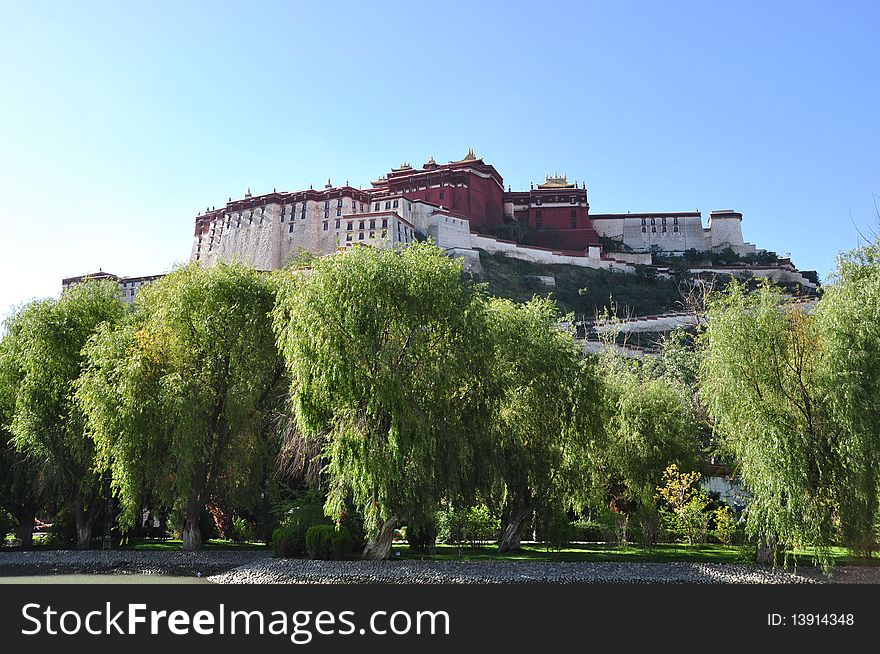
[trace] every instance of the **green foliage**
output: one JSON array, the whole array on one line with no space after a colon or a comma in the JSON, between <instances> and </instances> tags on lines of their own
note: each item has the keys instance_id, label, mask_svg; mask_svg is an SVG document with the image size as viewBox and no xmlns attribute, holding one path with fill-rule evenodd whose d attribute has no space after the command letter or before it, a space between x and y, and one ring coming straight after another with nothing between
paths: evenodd
<instances>
[{"instance_id":1,"label":"green foliage","mask_svg":"<svg viewBox=\"0 0 880 654\"><path fill-rule=\"evenodd\" d=\"M606 499L619 515L637 518L646 544L655 542L658 517L656 489L661 483L663 472L671 463L689 467L695 463L699 448L697 425L688 389L666 375L651 376L657 370L613 356L604 358L606 405L609 412L606 440L595 457L598 499Z\"/></svg>"},{"instance_id":2,"label":"green foliage","mask_svg":"<svg viewBox=\"0 0 880 654\"><path fill-rule=\"evenodd\" d=\"M827 446L831 448L835 467L818 470L834 489L832 500L842 542L860 552L869 552L876 549L878 505L880 494L880 380L880 242L840 255L829 286L818 304L815 316L820 342L813 345L821 348L820 373L823 382L821 392L826 393L830 422ZM820 448L820 458L816 465L822 465L824 456Z\"/></svg>"},{"instance_id":3,"label":"green foliage","mask_svg":"<svg viewBox=\"0 0 880 654\"><path fill-rule=\"evenodd\" d=\"M286 548L290 553L283 556L300 555L306 554L306 534L309 528L315 525L322 524L329 525L333 523L324 513L322 497L316 492L305 492L297 495L291 500L283 502L276 510L280 511L279 516L280 525L284 528L284 532L287 543Z\"/></svg>"},{"instance_id":4,"label":"green foliage","mask_svg":"<svg viewBox=\"0 0 880 654\"><path fill-rule=\"evenodd\" d=\"M243 543L254 539L254 529L252 524L242 516L236 516L233 518L229 537L234 543Z\"/></svg>"},{"instance_id":5,"label":"green foliage","mask_svg":"<svg viewBox=\"0 0 880 654\"><path fill-rule=\"evenodd\" d=\"M500 392L500 400L492 425L492 462L497 478L497 505L504 505L508 516L523 516L535 509L574 503L583 497L591 467L588 462L595 438L601 431L601 387L595 363L584 358L569 332L559 327L558 310L549 299L535 298L524 304L515 304L509 300L492 299L488 306L488 324L494 348L492 377ZM511 530L502 540L501 547L517 546L522 523L510 517Z\"/></svg>"},{"instance_id":6,"label":"green foliage","mask_svg":"<svg viewBox=\"0 0 880 654\"><path fill-rule=\"evenodd\" d=\"M730 507L725 504L714 509L714 528L712 533L717 542L728 545L733 542L736 532L736 522Z\"/></svg>"},{"instance_id":7,"label":"green foliage","mask_svg":"<svg viewBox=\"0 0 880 654\"><path fill-rule=\"evenodd\" d=\"M288 525L281 525L273 531L272 538L272 545L274 556L281 558L288 558L297 556L302 554L305 549L305 536L300 534L294 526ZM300 547L300 539L303 543Z\"/></svg>"},{"instance_id":8,"label":"green foliage","mask_svg":"<svg viewBox=\"0 0 880 654\"><path fill-rule=\"evenodd\" d=\"M104 328L87 346L88 367L78 386L78 397L87 414L89 431L96 445L99 463L113 471L113 484L123 504L123 520L129 524L146 498L174 508L184 518L185 547L197 548L202 537L194 530L198 515L212 494L223 495L230 504L256 495L263 480L252 472L260 470L271 441L269 418L280 394L281 369L269 318L275 296L267 278L251 268L221 264L210 268L182 267L139 292L131 319L117 329Z\"/></svg>"},{"instance_id":9,"label":"green foliage","mask_svg":"<svg viewBox=\"0 0 880 654\"><path fill-rule=\"evenodd\" d=\"M85 429L85 417L75 398L75 384L85 365L84 346L95 331L121 321L124 311L118 287L114 282L94 281L79 284L65 291L58 300L33 301L12 317L4 343L15 358L12 375L19 381L14 391L14 413L10 427L16 449L32 461L41 461L51 473L60 501L72 508L76 521L82 532L81 546L88 546L87 535L101 505L99 495L99 477L100 463L95 461L95 448ZM0 392L9 397L10 390Z\"/></svg>"},{"instance_id":10,"label":"green foliage","mask_svg":"<svg viewBox=\"0 0 880 654\"><path fill-rule=\"evenodd\" d=\"M448 507L436 514L438 540L445 543L460 546L465 543L469 543L474 546L481 541L497 540L501 528L500 519L496 516L492 515L488 508L482 505L463 508Z\"/></svg>"},{"instance_id":11,"label":"green foliage","mask_svg":"<svg viewBox=\"0 0 880 654\"><path fill-rule=\"evenodd\" d=\"M689 545L706 542L710 518L710 497L698 484L701 475L697 472L682 473L674 463L664 471L662 485L657 488L657 496L666 504L660 510L667 530L680 535Z\"/></svg>"},{"instance_id":12,"label":"green foliage","mask_svg":"<svg viewBox=\"0 0 880 654\"><path fill-rule=\"evenodd\" d=\"M493 228L493 234L500 239L514 241L518 243L523 243L529 241L531 237L528 227L514 220L505 220L505 222Z\"/></svg>"},{"instance_id":13,"label":"green foliage","mask_svg":"<svg viewBox=\"0 0 880 654\"><path fill-rule=\"evenodd\" d=\"M547 546L557 552L567 546L572 537L572 529L567 514L563 511L557 510L551 514L546 526Z\"/></svg>"},{"instance_id":14,"label":"green foliage","mask_svg":"<svg viewBox=\"0 0 880 654\"><path fill-rule=\"evenodd\" d=\"M740 285L732 285L726 294L718 296L711 304L708 325L702 338L701 391L718 436L737 459L743 482L753 497L746 511L748 532L763 540L779 540L787 546L815 546L820 561L828 561L828 547L836 541L838 523L857 530L862 538L872 533L878 490L874 473L879 452L876 434L840 428L830 401L840 393L851 370L828 358L827 342L841 338L833 329L825 331L815 317L796 307L786 306L778 291L765 284L757 293L746 293ZM842 386L835 388L833 370L848 371L835 382ZM847 540L853 545L856 534L850 533Z\"/></svg>"},{"instance_id":15,"label":"green foliage","mask_svg":"<svg viewBox=\"0 0 880 654\"><path fill-rule=\"evenodd\" d=\"M276 334L290 374L294 425L290 440L318 444L328 485L326 512L340 520L349 498L364 517L368 532L375 533L386 520L428 516L442 499L471 494L484 460L481 421L486 420L486 343L483 305L475 289L462 281L462 265L432 245L418 243L401 251L357 247L319 260L308 275L295 273L285 279L274 314Z\"/></svg>"},{"instance_id":16,"label":"green foliage","mask_svg":"<svg viewBox=\"0 0 880 654\"><path fill-rule=\"evenodd\" d=\"M353 540L347 529L343 526L323 525L316 525L309 528L306 535L306 546L310 559L335 560L344 559L352 552Z\"/></svg>"},{"instance_id":17,"label":"green foliage","mask_svg":"<svg viewBox=\"0 0 880 654\"><path fill-rule=\"evenodd\" d=\"M488 254L481 251L480 260L483 271L479 279L486 282L491 295L525 303L535 295L551 297L563 313L572 313L579 317L592 318L603 309L611 306L612 297L621 311L632 310L635 315L657 314L666 311L680 310L681 295L675 281L662 278L647 280L628 273L607 271L571 265L545 265L517 259L500 254ZM553 276L556 281L555 287L549 289L536 280L537 276Z\"/></svg>"}]
</instances>

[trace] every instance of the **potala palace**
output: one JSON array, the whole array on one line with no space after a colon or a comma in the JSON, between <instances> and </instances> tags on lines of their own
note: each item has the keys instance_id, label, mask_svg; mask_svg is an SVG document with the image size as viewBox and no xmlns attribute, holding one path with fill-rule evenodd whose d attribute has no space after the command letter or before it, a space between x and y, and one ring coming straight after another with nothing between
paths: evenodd
<instances>
[{"instance_id":1,"label":"potala palace","mask_svg":"<svg viewBox=\"0 0 880 654\"><path fill-rule=\"evenodd\" d=\"M705 227L701 211L591 214L586 186L558 175L546 176L543 182L521 191L505 190L501 173L469 150L464 158L439 165L432 157L419 168L405 162L371 183L371 188L355 188L347 183L337 186L328 179L323 188L252 195L249 189L242 199L229 199L224 208L211 208L196 217L190 260L202 265L238 261L262 270L279 269L304 252L320 256L358 245L378 247L404 247L415 239L430 238L450 255L463 258L471 269L480 269L479 252L498 253L542 264L566 264L631 273L639 266L655 266L659 275L667 274L654 257L682 254L688 251L730 251L741 256L761 252L755 245L744 241L741 228L742 214L732 210L710 211ZM747 273L816 288L812 279L804 276L785 258L771 264L748 266ZM118 278L126 300L131 302L140 286L156 277ZM744 273L744 267L699 265L692 272ZM95 274L63 279L65 288ZM96 275L115 277L103 272Z\"/></svg>"},{"instance_id":2,"label":"potala palace","mask_svg":"<svg viewBox=\"0 0 880 654\"><path fill-rule=\"evenodd\" d=\"M501 174L469 149L465 158L440 165L432 157L419 168L405 162L374 181L368 189L334 185L329 179L323 188L245 196L196 217L191 259L209 265L218 261L238 260L264 270L279 269L303 250L319 256L357 245L384 247L404 246L418 237L429 237L448 253L478 265L478 251L499 252L541 263L562 263L632 272L636 265L652 265L652 254L681 254L690 249L720 251L729 248L738 255L756 254L758 247L743 240L740 213L731 210L711 211L704 227L701 211L591 214L586 184L570 183L565 176L546 176L544 182L522 191L505 190ZM528 235L527 241L519 242L502 237L510 227ZM777 277L796 272L792 264L783 262L770 276ZM602 248L602 243L615 243L614 252Z\"/></svg>"}]
</instances>

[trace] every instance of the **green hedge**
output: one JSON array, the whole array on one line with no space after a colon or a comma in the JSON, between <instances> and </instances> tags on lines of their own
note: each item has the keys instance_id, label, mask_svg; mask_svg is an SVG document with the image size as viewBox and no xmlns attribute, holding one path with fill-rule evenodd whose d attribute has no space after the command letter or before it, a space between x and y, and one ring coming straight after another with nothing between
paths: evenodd
<instances>
[{"instance_id":1,"label":"green hedge","mask_svg":"<svg viewBox=\"0 0 880 654\"><path fill-rule=\"evenodd\" d=\"M321 525L310 526L306 534L306 548L311 559L337 560L346 558L353 549L353 540L347 528L341 526Z\"/></svg>"}]
</instances>

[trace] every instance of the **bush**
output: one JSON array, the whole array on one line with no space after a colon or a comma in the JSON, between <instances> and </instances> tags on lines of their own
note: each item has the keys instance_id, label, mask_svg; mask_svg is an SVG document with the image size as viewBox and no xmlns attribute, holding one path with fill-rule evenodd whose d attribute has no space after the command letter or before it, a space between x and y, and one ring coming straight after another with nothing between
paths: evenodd
<instances>
[{"instance_id":1,"label":"bush","mask_svg":"<svg viewBox=\"0 0 880 654\"><path fill-rule=\"evenodd\" d=\"M282 525L274 530L272 536L272 543L273 553L275 557L284 558L294 557L301 553L298 544L298 529L289 525Z\"/></svg>"},{"instance_id":2,"label":"bush","mask_svg":"<svg viewBox=\"0 0 880 654\"><path fill-rule=\"evenodd\" d=\"M558 551L567 545L570 538L570 529L568 517L564 512L556 512L549 519L547 525L547 544L549 548Z\"/></svg>"},{"instance_id":3,"label":"bush","mask_svg":"<svg viewBox=\"0 0 880 654\"><path fill-rule=\"evenodd\" d=\"M48 545L59 547L65 547L74 544L77 539L75 521L71 511L65 508L59 511L54 517L52 521L52 527L48 530L45 542ZM93 531L93 536L98 532Z\"/></svg>"},{"instance_id":4,"label":"bush","mask_svg":"<svg viewBox=\"0 0 880 654\"><path fill-rule=\"evenodd\" d=\"M706 542L711 512L709 508L713 502L708 495L698 484L700 476L698 472L681 473L677 465L672 464L664 471L663 478L664 485L657 488L657 498L663 501L664 505L660 507L661 520L667 532L674 535L690 544Z\"/></svg>"},{"instance_id":5,"label":"bush","mask_svg":"<svg viewBox=\"0 0 880 654\"><path fill-rule=\"evenodd\" d=\"M229 539L236 543L243 543L253 539L254 531L253 526L244 518L240 516L235 516L231 522L231 526L229 530Z\"/></svg>"},{"instance_id":6,"label":"bush","mask_svg":"<svg viewBox=\"0 0 880 654\"><path fill-rule=\"evenodd\" d=\"M344 559L352 552L353 540L348 530L343 526L320 524L309 528L306 534L306 546L310 559L335 560Z\"/></svg>"},{"instance_id":7,"label":"bush","mask_svg":"<svg viewBox=\"0 0 880 654\"><path fill-rule=\"evenodd\" d=\"M728 505L726 504L715 509L714 514L715 525L713 531L713 536L719 543L728 545L732 543L736 534L736 523L733 513Z\"/></svg>"},{"instance_id":8,"label":"bush","mask_svg":"<svg viewBox=\"0 0 880 654\"><path fill-rule=\"evenodd\" d=\"M448 544L461 545L466 542L470 542L474 547L478 541L492 540L497 539L500 532L500 520L491 514L485 506L480 505L475 507L463 508L449 508L437 514L437 524L438 540Z\"/></svg>"},{"instance_id":9,"label":"bush","mask_svg":"<svg viewBox=\"0 0 880 654\"><path fill-rule=\"evenodd\" d=\"M283 556L292 556L303 555L307 553L306 536L308 529L314 525L323 524L330 525L332 521L324 515L323 507L317 494L306 493L284 506L279 527L287 527L286 537L289 541L288 549L291 553Z\"/></svg>"}]
</instances>

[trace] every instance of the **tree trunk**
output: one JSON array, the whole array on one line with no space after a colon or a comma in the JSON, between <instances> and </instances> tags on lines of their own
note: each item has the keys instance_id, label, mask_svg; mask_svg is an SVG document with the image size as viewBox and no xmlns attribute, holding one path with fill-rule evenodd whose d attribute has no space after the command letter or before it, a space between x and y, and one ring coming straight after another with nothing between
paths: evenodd
<instances>
[{"instance_id":1,"label":"tree trunk","mask_svg":"<svg viewBox=\"0 0 880 654\"><path fill-rule=\"evenodd\" d=\"M366 560L384 560L390 558L394 530L399 523L398 517L391 517L383 523L375 540L368 542L361 557Z\"/></svg>"},{"instance_id":2,"label":"tree trunk","mask_svg":"<svg viewBox=\"0 0 880 654\"><path fill-rule=\"evenodd\" d=\"M772 535L759 537L756 549L756 554L755 561L757 565L770 566L775 566L778 562L780 556L784 554L784 548L780 545L777 533Z\"/></svg>"},{"instance_id":3,"label":"tree trunk","mask_svg":"<svg viewBox=\"0 0 880 654\"><path fill-rule=\"evenodd\" d=\"M93 522L91 515L87 515L82 506L82 502L78 493L75 500L76 504L75 509L76 547L79 550L84 550L89 548L91 539ZM89 514L93 513L89 510Z\"/></svg>"},{"instance_id":4,"label":"tree trunk","mask_svg":"<svg viewBox=\"0 0 880 654\"><path fill-rule=\"evenodd\" d=\"M198 521L198 505L195 499L190 499L187 504L186 514L182 532L183 546L183 550L188 551L194 551L199 549L202 543L202 537Z\"/></svg>"},{"instance_id":5,"label":"tree trunk","mask_svg":"<svg viewBox=\"0 0 880 654\"><path fill-rule=\"evenodd\" d=\"M657 536L657 530L658 522L656 514L652 512L649 512L643 516L642 527L643 544L650 547L656 544Z\"/></svg>"},{"instance_id":6,"label":"tree trunk","mask_svg":"<svg viewBox=\"0 0 880 654\"><path fill-rule=\"evenodd\" d=\"M520 544L523 529L531 513L531 508L526 504L521 504L511 511L499 544L499 553L504 553L518 550L521 548Z\"/></svg>"},{"instance_id":7,"label":"tree trunk","mask_svg":"<svg viewBox=\"0 0 880 654\"><path fill-rule=\"evenodd\" d=\"M36 509L25 508L15 514L18 525L16 529L15 536L19 543L20 547L27 549L32 547L34 526L36 514Z\"/></svg>"}]
</instances>

